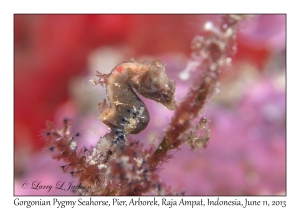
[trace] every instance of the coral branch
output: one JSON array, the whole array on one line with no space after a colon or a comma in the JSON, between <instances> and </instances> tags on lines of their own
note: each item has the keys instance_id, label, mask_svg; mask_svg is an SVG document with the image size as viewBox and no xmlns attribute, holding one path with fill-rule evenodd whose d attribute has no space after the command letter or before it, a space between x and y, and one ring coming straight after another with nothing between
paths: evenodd
<instances>
[{"instance_id":1,"label":"coral branch","mask_svg":"<svg viewBox=\"0 0 300 210\"><path fill-rule=\"evenodd\" d=\"M207 22L203 28L212 34L207 37L195 37L192 43L193 57L200 57L201 61L198 63L197 70L203 72L195 76L196 77L193 84L190 88L186 97L180 104L175 111L173 118L172 118L168 129L162 141L159 146L150 158L151 169L155 170L159 163L163 160L167 158L168 151L177 148L182 144L186 142L180 139L180 136L184 134L190 127L192 122L196 118L208 99L215 90L221 70L228 65L234 52L233 41L234 43L236 29L239 22L246 17L235 15L226 15L221 17L221 25L217 28L211 22ZM206 145L210 135L207 132L206 143L202 145Z\"/></svg>"}]
</instances>

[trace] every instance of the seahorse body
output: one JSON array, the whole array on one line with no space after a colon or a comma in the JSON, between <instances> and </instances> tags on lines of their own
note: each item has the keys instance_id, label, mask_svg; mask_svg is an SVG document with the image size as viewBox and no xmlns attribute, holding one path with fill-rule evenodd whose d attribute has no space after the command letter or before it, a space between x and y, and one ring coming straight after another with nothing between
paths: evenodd
<instances>
[{"instance_id":1,"label":"seahorse body","mask_svg":"<svg viewBox=\"0 0 300 210\"><path fill-rule=\"evenodd\" d=\"M140 132L146 128L150 119L148 111L145 105L133 90L147 98L154 100L161 103L172 111L175 107L174 93L175 91L175 82L169 79L165 71L165 67L160 61L156 60L152 62L137 63L133 58L116 66L109 74L105 75L104 81L105 81L107 96L111 106L100 114L100 120L102 121L111 128L112 132L115 132L118 137L124 137L128 134L135 134ZM103 79L103 74L99 80Z\"/></svg>"}]
</instances>

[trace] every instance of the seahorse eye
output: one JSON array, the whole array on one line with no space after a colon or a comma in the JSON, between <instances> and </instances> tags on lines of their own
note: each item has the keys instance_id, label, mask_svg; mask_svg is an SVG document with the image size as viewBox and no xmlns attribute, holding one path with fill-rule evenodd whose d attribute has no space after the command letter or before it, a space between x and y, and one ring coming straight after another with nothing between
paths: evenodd
<instances>
[{"instance_id":1,"label":"seahorse eye","mask_svg":"<svg viewBox=\"0 0 300 210\"><path fill-rule=\"evenodd\" d=\"M169 94L165 93L162 93L161 96L162 101L169 101L170 99L170 98Z\"/></svg>"}]
</instances>

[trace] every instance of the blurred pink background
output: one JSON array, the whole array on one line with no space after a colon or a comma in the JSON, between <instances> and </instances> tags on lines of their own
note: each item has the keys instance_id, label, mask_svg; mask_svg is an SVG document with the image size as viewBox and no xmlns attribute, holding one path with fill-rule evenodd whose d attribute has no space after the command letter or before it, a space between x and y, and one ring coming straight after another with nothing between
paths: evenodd
<instances>
[{"instance_id":1,"label":"blurred pink background","mask_svg":"<svg viewBox=\"0 0 300 210\"><path fill-rule=\"evenodd\" d=\"M62 173L59 167L60 163L51 160L51 157L43 152L43 143L39 135L47 119L60 124L61 119L67 116L74 119L76 129L85 134L81 144L94 145L100 137L109 130L97 118L99 114L97 104L105 98L105 89L98 86L92 86L87 80L94 78L96 70L107 73L119 63L132 57L139 61L159 59L165 63L169 75L177 83L176 101L182 100L192 81L192 77L183 82L179 76L185 68L190 57L190 43L194 36L202 33L202 25L208 20L217 23L218 15L14 15L14 101L15 195L50 195L73 194L69 191L25 189L21 187L24 180L31 184L35 181L54 186L58 180L71 181L70 175ZM285 78L286 40L285 36L286 24L286 15L262 15L256 16L240 25L237 35L238 51L233 61L232 68L225 70L222 74L219 90L209 101L201 114L210 120L211 138L208 148L193 152L186 146L182 146L180 151L174 152L174 158L163 165L160 176L164 182L178 192L185 191L186 195L280 195L286 193L286 92ZM146 145L157 142L172 115L165 107L152 101L146 100L151 117L150 123L146 130L131 138L143 141Z\"/></svg>"}]
</instances>

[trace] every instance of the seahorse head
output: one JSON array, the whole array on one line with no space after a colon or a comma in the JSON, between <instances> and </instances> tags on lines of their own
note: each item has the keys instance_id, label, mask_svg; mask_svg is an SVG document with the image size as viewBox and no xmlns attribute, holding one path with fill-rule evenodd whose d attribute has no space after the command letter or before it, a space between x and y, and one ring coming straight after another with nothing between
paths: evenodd
<instances>
[{"instance_id":1,"label":"seahorse head","mask_svg":"<svg viewBox=\"0 0 300 210\"><path fill-rule=\"evenodd\" d=\"M174 110L175 108L176 103L174 99L175 87L175 82L168 77L166 73L165 67L160 61L156 60L151 63L148 64L149 70L144 73L141 77L141 81L140 86L137 91L145 97L156 101L162 104L168 108L170 110Z\"/></svg>"}]
</instances>

